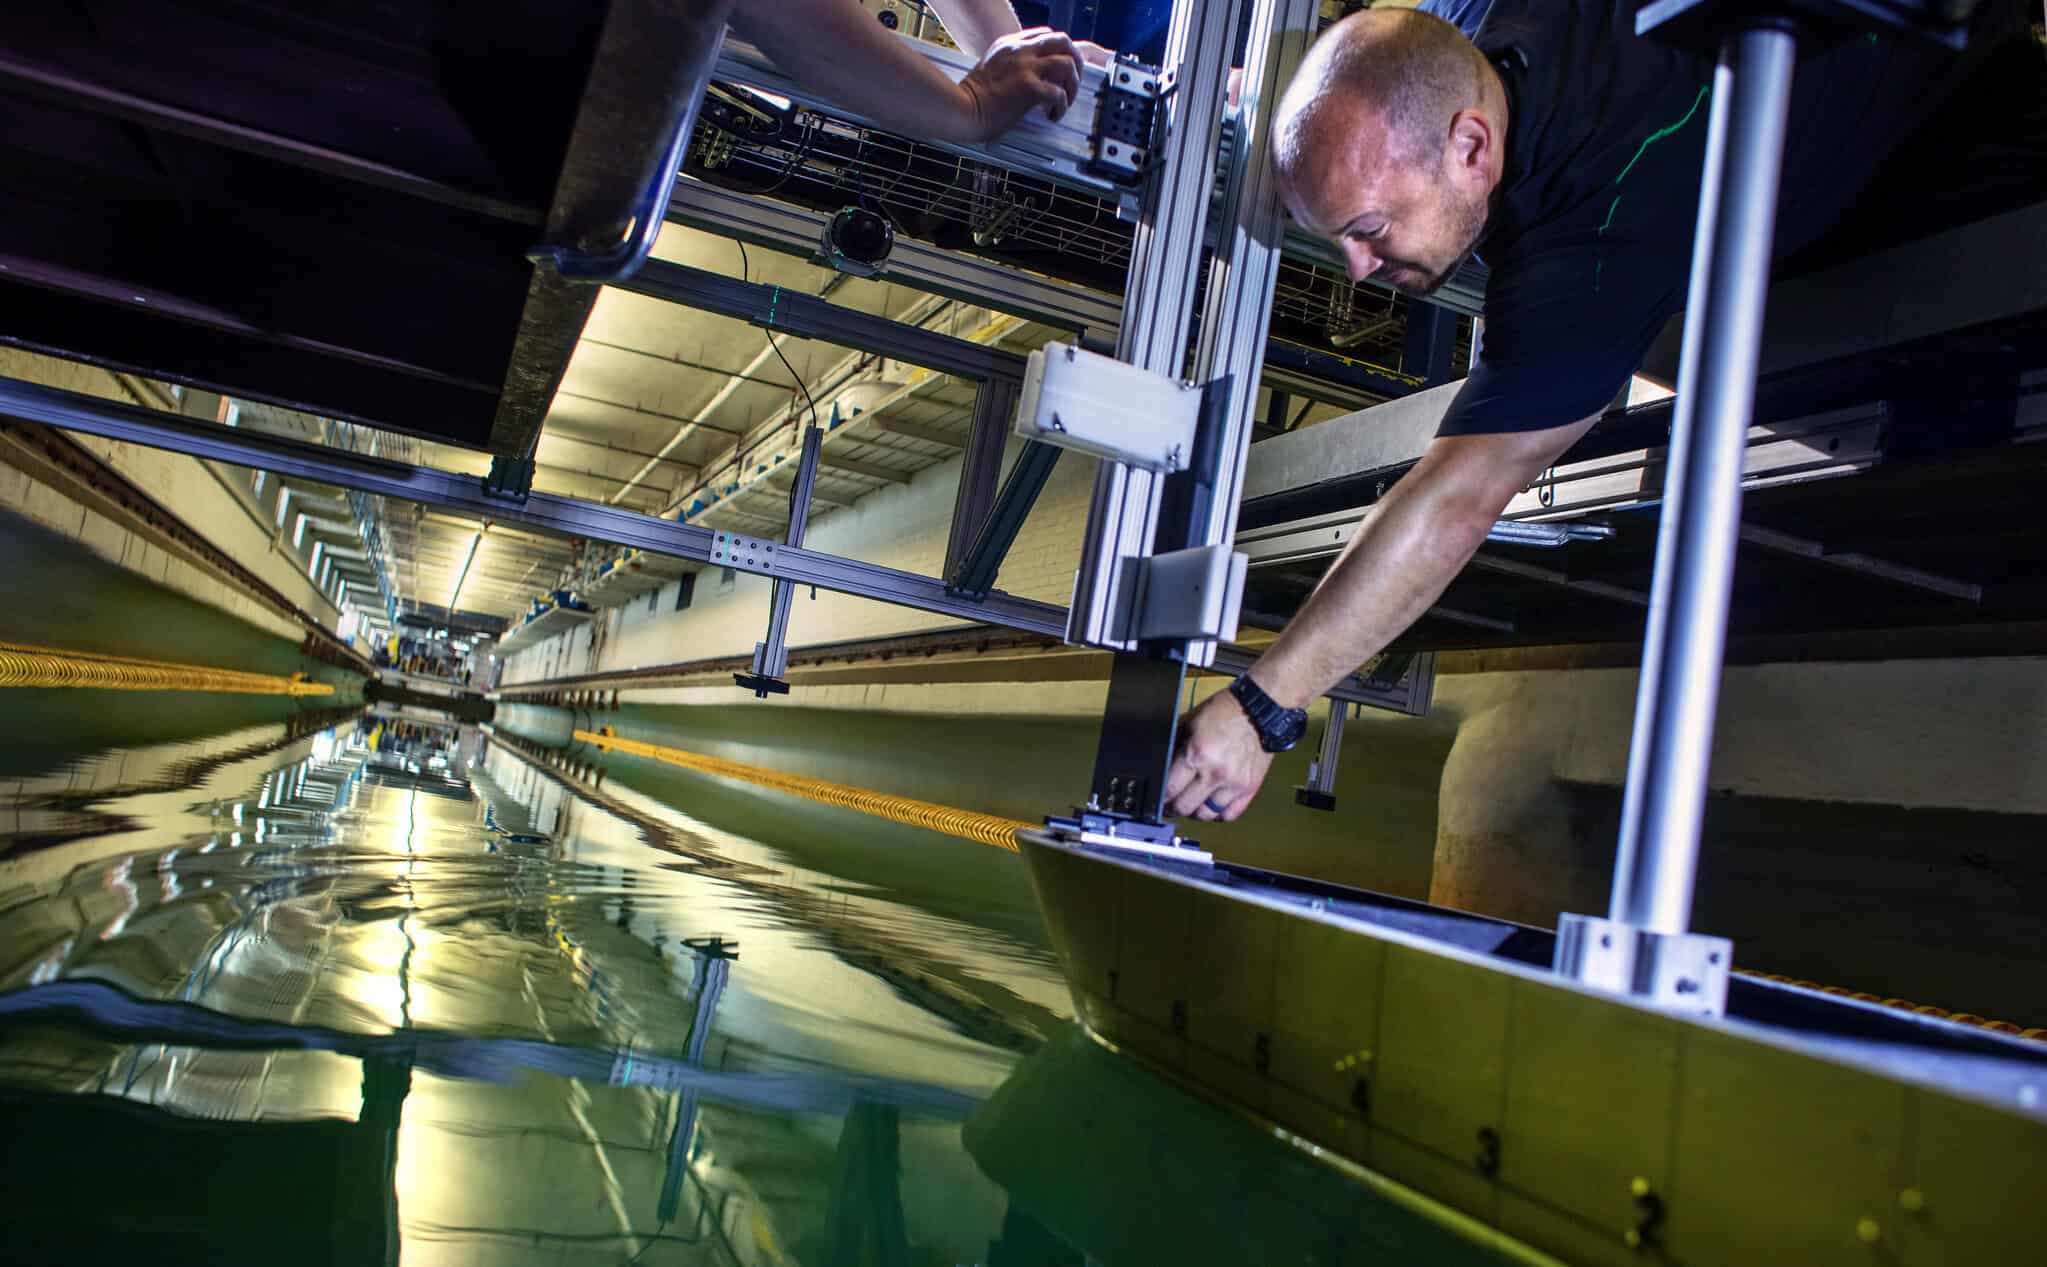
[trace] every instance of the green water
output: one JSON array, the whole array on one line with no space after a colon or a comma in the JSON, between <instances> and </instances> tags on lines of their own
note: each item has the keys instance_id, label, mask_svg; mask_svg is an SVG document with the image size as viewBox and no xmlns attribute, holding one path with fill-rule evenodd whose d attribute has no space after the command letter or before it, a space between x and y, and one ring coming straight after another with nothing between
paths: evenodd
<instances>
[{"instance_id":1,"label":"green water","mask_svg":"<svg viewBox=\"0 0 2047 1267\"><path fill-rule=\"evenodd\" d=\"M0 788L0 1167L8 1262L1027 1264L1468 1262L1476 1252L1262 1130L1123 1061L1078 1032L1022 866L1011 854L727 786L574 782L472 732L444 732L449 769L412 772L368 751L365 719L304 735L258 708L233 717L175 697L74 692L68 709L36 703L48 758L17 741Z\"/></svg>"}]
</instances>

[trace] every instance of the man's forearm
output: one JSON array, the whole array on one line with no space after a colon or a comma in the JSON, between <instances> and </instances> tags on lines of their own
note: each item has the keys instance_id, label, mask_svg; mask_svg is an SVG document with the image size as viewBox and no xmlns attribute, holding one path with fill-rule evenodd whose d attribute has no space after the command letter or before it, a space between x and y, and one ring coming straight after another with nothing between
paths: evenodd
<instances>
[{"instance_id":1,"label":"man's forearm","mask_svg":"<svg viewBox=\"0 0 2047 1267\"><path fill-rule=\"evenodd\" d=\"M781 69L837 102L893 131L947 141L972 140L973 103L966 91L849 0L777 0L735 6L731 19L733 29L767 53Z\"/></svg>"},{"instance_id":2,"label":"man's forearm","mask_svg":"<svg viewBox=\"0 0 2047 1267\"><path fill-rule=\"evenodd\" d=\"M1285 631L1260 657L1256 677L1260 686L1289 707L1303 707L1381 650L1432 606L1477 550L1508 501L1590 427L1592 419L1567 427L1515 437L1464 437L1435 441L1419 463L1384 496Z\"/></svg>"},{"instance_id":3,"label":"man's forearm","mask_svg":"<svg viewBox=\"0 0 2047 1267\"><path fill-rule=\"evenodd\" d=\"M998 38L1018 32L1022 29L1009 0L928 0L929 8L936 13L947 32L961 49L979 59Z\"/></svg>"}]
</instances>

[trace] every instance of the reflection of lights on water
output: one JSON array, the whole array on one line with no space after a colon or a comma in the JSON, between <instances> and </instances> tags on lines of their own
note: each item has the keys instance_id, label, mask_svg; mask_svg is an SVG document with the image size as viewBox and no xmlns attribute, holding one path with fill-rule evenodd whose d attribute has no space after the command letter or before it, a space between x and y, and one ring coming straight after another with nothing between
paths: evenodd
<instances>
[{"instance_id":1,"label":"reflection of lights on water","mask_svg":"<svg viewBox=\"0 0 2047 1267\"><path fill-rule=\"evenodd\" d=\"M102 877L103 886L110 891L119 894L123 903L122 909L100 934L99 940L107 941L119 935L124 929L130 917L140 908L139 892L131 876L133 860L132 855L109 867Z\"/></svg>"},{"instance_id":2,"label":"reflection of lights on water","mask_svg":"<svg viewBox=\"0 0 2047 1267\"><path fill-rule=\"evenodd\" d=\"M332 758L336 742L334 729L322 731L314 736L311 744L310 761L317 763L326 763Z\"/></svg>"},{"instance_id":3,"label":"reflection of lights on water","mask_svg":"<svg viewBox=\"0 0 2047 1267\"><path fill-rule=\"evenodd\" d=\"M67 938L36 964L29 974L29 985L41 985L56 980L74 944L74 939Z\"/></svg>"},{"instance_id":4,"label":"reflection of lights on water","mask_svg":"<svg viewBox=\"0 0 2047 1267\"><path fill-rule=\"evenodd\" d=\"M236 802L232 807L231 812L232 820L238 824L243 821L244 808L242 802Z\"/></svg>"}]
</instances>

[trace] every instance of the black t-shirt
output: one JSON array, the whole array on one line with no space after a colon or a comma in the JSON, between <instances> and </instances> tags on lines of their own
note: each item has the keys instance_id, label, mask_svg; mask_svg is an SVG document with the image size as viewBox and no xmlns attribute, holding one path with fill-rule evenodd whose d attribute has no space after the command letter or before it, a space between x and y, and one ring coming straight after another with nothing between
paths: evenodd
<instances>
[{"instance_id":1,"label":"black t-shirt","mask_svg":"<svg viewBox=\"0 0 2047 1267\"><path fill-rule=\"evenodd\" d=\"M1613 401L1669 318L1684 306L1711 98L1713 61L1634 35L1634 4L1586 0L1427 0L1418 7L1459 25L1499 69L1511 99L1505 171L1478 253L1490 269L1481 357L1444 419L1440 434L1482 434L1558 427L1597 413ZM1808 244L1847 210L1891 148L1930 114L1967 74L1970 58L1900 35L1882 34L1849 39L1799 63L1788 130L1775 249L1780 257Z\"/></svg>"}]
</instances>

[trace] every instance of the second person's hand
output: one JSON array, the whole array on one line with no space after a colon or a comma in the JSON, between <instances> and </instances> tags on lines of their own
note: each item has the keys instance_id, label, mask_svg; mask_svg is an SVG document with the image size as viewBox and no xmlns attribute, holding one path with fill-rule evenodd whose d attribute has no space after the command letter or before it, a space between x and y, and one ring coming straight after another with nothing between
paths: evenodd
<instances>
[{"instance_id":1,"label":"second person's hand","mask_svg":"<svg viewBox=\"0 0 2047 1267\"><path fill-rule=\"evenodd\" d=\"M962 139L982 142L1001 135L1035 109L1042 109L1046 118L1057 123L1078 96L1081 84L1082 52L1067 35L1040 26L1005 36L991 45L981 62L960 84L973 101L973 135Z\"/></svg>"}]
</instances>

